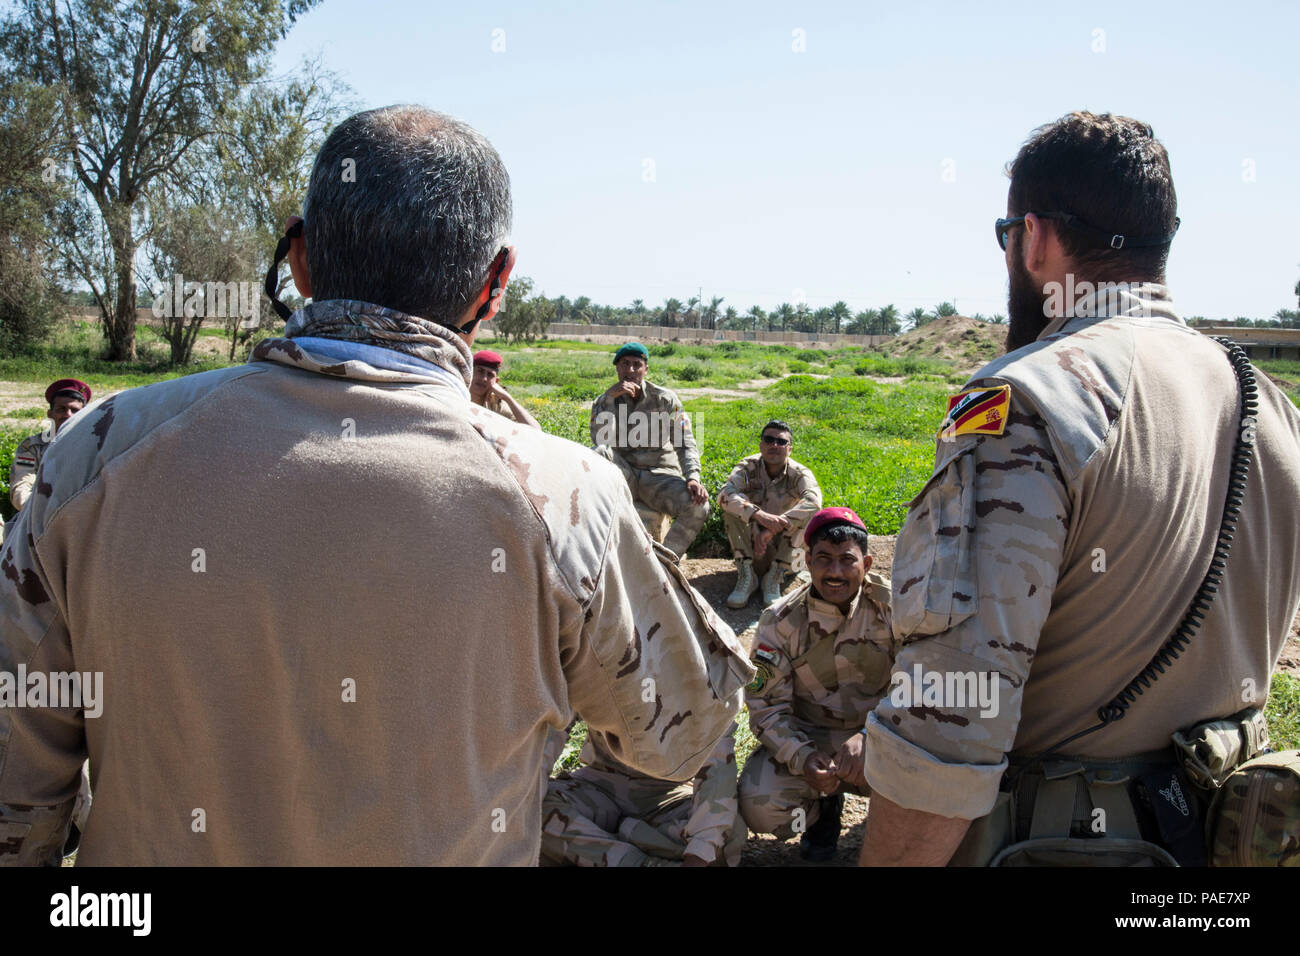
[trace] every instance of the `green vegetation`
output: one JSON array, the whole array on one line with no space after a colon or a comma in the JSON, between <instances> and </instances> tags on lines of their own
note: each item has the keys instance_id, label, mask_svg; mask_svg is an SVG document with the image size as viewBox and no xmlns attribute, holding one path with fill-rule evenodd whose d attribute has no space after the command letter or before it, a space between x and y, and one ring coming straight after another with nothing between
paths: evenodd
<instances>
[{"instance_id":1,"label":"green vegetation","mask_svg":"<svg viewBox=\"0 0 1300 956\"><path fill-rule=\"evenodd\" d=\"M14 513L10 500L9 473L16 447L25 438L37 429L16 426L7 422L0 425L0 520L7 521Z\"/></svg>"},{"instance_id":2,"label":"green vegetation","mask_svg":"<svg viewBox=\"0 0 1300 956\"><path fill-rule=\"evenodd\" d=\"M856 348L823 350L729 342L714 347L666 343L651 346L651 379L677 389L747 387L753 396L725 402L707 394L683 397L700 444L704 484L715 497L737 460L757 451L757 431L765 421L777 417L790 423L795 432L794 456L816 472L827 502L854 507L874 534L896 533L906 515L906 504L929 477L934 455L934 431L953 387L964 382L966 375L935 359L885 356ZM590 403L614 381L610 345L565 341L541 341L527 347L489 342L483 343L504 353L503 383L522 400L547 431L588 446ZM96 391L121 389L173 378L183 373L168 368L166 343L153 329L139 328L140 360L125 365L100 361L103 340L93 323L60 324L48 345L0 359L0 379L42 385L57 377L74 376L87 380ZM1300 747L1300 677L1280 672L1274 676L1266 715L1275 749ZM31 405L7 412L0 420L0 515L10 516L7 479L15 445L38 428L44 408ZM1286 386L1300 405L1300 362L1267 359L1256 364ZM716 507L694 548L695 553L727 553L720 512ZM578 723L555 768L575 768L587 729ZM737 763L741 766L756 746L743 709L737 719ZM220 358L186 372L223 366ZM752 385L756 379L781 379L760 389ZM217 329L204 331L204 336L225 336ZM800 367L812 370L811 374L789 374Z\"/></svg>"},{"instance_id":3,"label":"green vegetation","mask_svg":"<svg viewBox=\"0 0 1300 956\"><path fill-rule=\"evenodd\" d=\"M1270 744L1274 750L1280 751L1300 748L1300 676L1279 671L1273 675L1265 715L1269 730Z\"/></svg>"}]
</instances>

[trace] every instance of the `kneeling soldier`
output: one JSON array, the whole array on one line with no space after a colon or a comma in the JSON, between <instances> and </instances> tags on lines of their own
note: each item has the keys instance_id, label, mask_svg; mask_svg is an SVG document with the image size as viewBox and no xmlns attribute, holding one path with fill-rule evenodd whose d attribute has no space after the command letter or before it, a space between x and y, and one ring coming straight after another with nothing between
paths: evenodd
<instances>
[{"instance_id":1,"label":"kneeling soldier","mask_svg":"<svg viewBox=\"0 0 1300 956\"><path fill-rule=\"evenodd\" d=\"M718 502L724 513L724 525L737 565L737 583L726 604L735 609L744 607L757 587L754 564L770 556L770 564L762 579L763 601L766 606L780 599L785 573L802 571L805 567L804 552L799 542L804 525L822 506L821 490L811 470L790 457L793 445L792 432L786 423L773 419L761 429L761 452L744 458L734 469L719 495Z\"/></svg>"},{"instance_id":2,"label":"kneeling soldier","mask_svg":"<svg viewBox=\"0 0 1300 956\"><path fill-rule=\"evenodd\" d=\"M738 817L734 724L719 739L706 762L689 785L643 776L622 765L609 752L601 734L590 732L581 756L584 766L549 781L543 805L542 861L583 866L710 865L736 865L748 833Z\"/></svg>"},{"instance_id":3,"label":"kneeling soldier","mask_svg":"<svg viewBox=\"0 0 1300 956\"><path fill-rule=\"evenodd\" d=\"M802 831L801 856L821 862L832 858L838 840L844 791L870 795L863 776L863 728L867 716L888 689L893 655L889 581L869 572L868 534L859 517L849 508L822 509L809 520L804 537L812 580L767 609L760 620L753 655L758 672L746 693L751 729L762 746L751 755L739 780L740 810L750 830L785 838Z\"/></svg>"}]
</instances>

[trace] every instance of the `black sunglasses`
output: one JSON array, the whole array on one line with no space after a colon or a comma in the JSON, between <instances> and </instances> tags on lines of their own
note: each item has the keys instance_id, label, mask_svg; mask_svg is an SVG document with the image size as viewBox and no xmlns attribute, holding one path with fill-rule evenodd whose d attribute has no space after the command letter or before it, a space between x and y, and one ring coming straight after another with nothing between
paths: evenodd
<instances>
[{"instance_id":1,"label":"black sunglasses","mask_svg":"<svg viewBox=\"0 0 1300 956\"><path fill-rule=\"evenodd\" d=\"M1068 213L1032 213L1041 219L1058 220L1071 227L1089 234L1096 240L1095 244L1113 249L1150 247L1167 244L1172 241L1181 223L1180 217L1175 218L1173 231L1167 236L1152 238L1134 238L1097 228ZM1004 252L1007 248L1009 230L1014 226L1024 223L1026 216L1020 216L1008 219L998 218L995 222L995 236L999 246Z\"/></svg>"},{"instance_id":2,"label":"black sunglasses","mask_svg":"<svg viewBox=\"0 0 1300 956\"><path fill-rule=\"evenodd\" d=\"M768 435L761 436L761 441L766 444L771 444L783 447L790 444L790 439Z\"/></svg>"}]
</instances>

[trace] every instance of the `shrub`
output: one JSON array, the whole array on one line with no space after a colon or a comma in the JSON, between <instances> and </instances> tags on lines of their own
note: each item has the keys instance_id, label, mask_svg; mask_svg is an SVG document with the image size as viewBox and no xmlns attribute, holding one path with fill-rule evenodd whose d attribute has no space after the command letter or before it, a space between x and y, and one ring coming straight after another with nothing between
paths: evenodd
<instances>
[{"instance_id":1,"label":"shrub","mask_svg":"<svg viewBox=\"0 0 1300 956\"><path fill-rule=\"evenodd\" d=\"M673 372L674 377L681 380L691 382L698 381L706 377L708 373L708 369L703 363L697 362L692 362L677 369Z\"/></svg>"}]
</instances>

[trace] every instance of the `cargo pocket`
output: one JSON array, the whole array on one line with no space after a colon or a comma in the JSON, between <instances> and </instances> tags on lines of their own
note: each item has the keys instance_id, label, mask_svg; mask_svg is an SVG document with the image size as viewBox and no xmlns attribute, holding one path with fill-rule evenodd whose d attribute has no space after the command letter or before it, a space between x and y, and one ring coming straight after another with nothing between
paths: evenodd
<instances>
[{"instance_id":1,"label":"cargo pocket","mask_svg":"<svg viewBox=\"0 0 1300 956\"><path fill-rule=\"evenodd\" d=\"M938 634L971 617L978 609L978 582L973 551L973 535L976 529L975 462L971 444L946 462L914 500L898 540L892 571L892 616L895 635L901 639Z\"/></svg>"}]
</instances>

